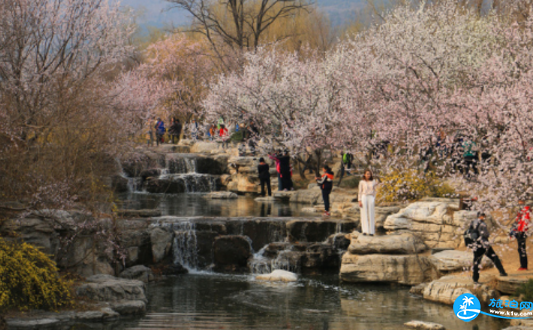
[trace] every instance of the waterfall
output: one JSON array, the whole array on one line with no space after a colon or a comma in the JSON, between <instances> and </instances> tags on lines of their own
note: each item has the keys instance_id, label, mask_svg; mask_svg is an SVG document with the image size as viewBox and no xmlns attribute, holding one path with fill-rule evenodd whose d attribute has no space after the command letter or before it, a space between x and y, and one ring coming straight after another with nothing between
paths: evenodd
<instances>
[{"instance_id":1,"label":"waterfall","mask_svg":"<svg viewBox=\"0 0 533 330\"><path fill-rule=\"evenodd\" d=\"M279 269L297 273L301 270L300 260L300 256L289 248L285 250L279 252L275 259L271 259L263 255L268 247L268 243L258 252L254 254L252 259L250 260L248 264L252 274L266 274L270 273L275 270Z\"/></svg>"},{"instance_id":2,"label":"waterfall","mask_svg":"<svg viewBox=\"0 0 533 330\"><path fill-rule=\"evenodd\" d=\"M284 250L279 252L276 258L271 261L271 269L273 270L277 269L284 270L296 273L300 272L300 262L299 258L293 258L293 251L288 250Z\"/></svg>"},{"instance_id":3,"label":"waterfall","mask_svg":"<svg viewBox=\"0 0 533 330\"><path fill-rule=\"evenodd\" d=\"M194 223L189 221L181 221L173 224L175 235L173 247L173 255L175 264L179 263L190 271L198 270L198 256L197 251L198 249L196 232Z\"/></svg>"},{"instance_id":4,"label":"waterfall","mask_svg":"<svg viewBox=\"0 0 533 330\"><path fill-rule=\"evenodd\" d=\"M187 154L183 154L178 157L167 158L165 162L166 166L170 173L175 174L197 173L197 161L196 157Z\"/></svg>"},{"instance_id":5,"label":"waterfall","mask_svg":"<svg viewBox=\"0 0 533 330\"><path fill-rule=\"evenodd\" d=\"M249 267L253 275L254 274L267 274L271 272L271 266L270 259L266 258L264 255L265 250L268 246L268 244L261 249L261 250L254 254L252 260L249 261Z\"/></svg>"},{"instance_id":6,"label":"waterfall","mask_svg":"<svg viewBox=\"0 0 533 330\"><path fill-rule=\"evenodd\" d=\"M142 178L138 177L133 178L124 176L128 181L128 184L127 184L129 192L131 193L138 192L142 190Z\"/></svg>"}]
</instances>

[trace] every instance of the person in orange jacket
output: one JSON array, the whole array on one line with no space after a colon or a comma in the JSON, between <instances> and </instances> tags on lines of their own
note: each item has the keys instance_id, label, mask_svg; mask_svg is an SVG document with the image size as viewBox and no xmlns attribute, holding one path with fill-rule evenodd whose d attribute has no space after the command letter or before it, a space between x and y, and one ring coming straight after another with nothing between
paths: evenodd
<instances>
[{"instance_id":1,"label":"person in orange jacket","mask_svg":"<svg viewBox=\"0 0 533 330\"><path fill-rule=\"evenodd\" d=\"M324 203L325 209L324 216L330 216L330 205L329 196L332 190L333 186L334 175L330 167L324 164L323 170L323 174L321 178L316 177L317 183L320 187L322 191L322 195Z\"/></svg>"}]
</instances>

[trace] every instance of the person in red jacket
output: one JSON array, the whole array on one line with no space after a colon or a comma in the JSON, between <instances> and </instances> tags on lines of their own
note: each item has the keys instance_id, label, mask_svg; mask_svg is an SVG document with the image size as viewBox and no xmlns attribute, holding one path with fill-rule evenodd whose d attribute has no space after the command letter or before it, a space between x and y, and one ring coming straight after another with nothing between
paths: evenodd
<instances>
[{"instance_id":1,"label":"person in red jacket","mask_svg":"<svg viewBox=\"0 0 533 330\"><path fill-rule=\"evenodd\" d=\"M528 231L531 219L531 215L530 206L525 205L525 201L521 199L518 202L520 209L517 214L515 222L514 236L516 237L518 245L518 250L520 261L520 266L519 271L524 271L528 269L528 264L526 246L526 240L528 235Z\"/></svg>"}]
</instances>

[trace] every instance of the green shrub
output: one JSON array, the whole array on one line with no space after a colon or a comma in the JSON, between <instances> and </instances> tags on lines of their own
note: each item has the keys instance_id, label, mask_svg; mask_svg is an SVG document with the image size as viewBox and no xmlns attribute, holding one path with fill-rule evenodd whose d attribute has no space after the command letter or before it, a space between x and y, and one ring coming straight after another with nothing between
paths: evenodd
<instances>
[{"instance_id":1,"label":"green shrub","mask_svg":"<svg viewBox=\"0 0 533 330\"><path fill-rule=\"evenodd\" d=\"M234 133L233 133L230 139L231 142L239 142L243 141L243 132L242 130Z\"/></svg>"},{"instance_id":2,"label":"green shrub","mask_svg":"<svg viewBox=\"0 0 533 330\"><path fill-rule=\"evenodd\" d=\"M7 242L0 237L0 310L11 308L15 308L23 310L32 309L54 309L71 304L70 284L59 277L56 265L48 256L33 246L25 243L17 242Z\"/></svg>"}]
</instances>

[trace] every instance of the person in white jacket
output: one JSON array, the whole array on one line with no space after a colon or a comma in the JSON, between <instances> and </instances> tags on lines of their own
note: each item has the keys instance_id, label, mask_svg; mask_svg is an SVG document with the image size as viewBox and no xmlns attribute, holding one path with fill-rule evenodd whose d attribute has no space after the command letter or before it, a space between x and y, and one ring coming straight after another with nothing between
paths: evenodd
<instances>
[{"instance_id":1,"label":"person in white jacket","mask_svg":"<svg viewBox=\"0 0 533 330\"><path fill-rule=\"evenodd\" d=\"M379 184L379 180L373 178L373 174L371 170L367 169L364 173L363 178L359 183L359 188L358 197L359 205L361 212L361 222L363 235L368 235L373 236L375 233L375 204L376 188Z\"/></svg>"}]
</instances>

